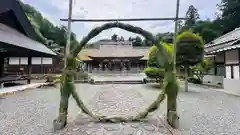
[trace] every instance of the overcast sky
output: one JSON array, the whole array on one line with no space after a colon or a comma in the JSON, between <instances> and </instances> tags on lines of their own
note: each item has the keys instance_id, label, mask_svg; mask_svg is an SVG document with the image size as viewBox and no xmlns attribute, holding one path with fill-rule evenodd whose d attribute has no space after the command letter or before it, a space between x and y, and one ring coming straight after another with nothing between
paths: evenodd
<instances>
[{"instance_id":1,"label":"overcast sky","mask_svg":"<svg viewBox=\"0 0 240 135\"><path fill-rule=\"evenodd\" d=\"M73 13L73 18L79 18L83 19L90 18L129 18L152 17L175 17L176 0L74 0ZM57 25L63 25L67 26L65 22L60 22L60 18L67 18L68 12L68 0L23 0L24 2L33 6L42 13L43 16L47 18L53 23ZM217 11L217 6L215 6L221 2L221 0L180 0L180 17L184 17L186 11L190 5L194 5L198 9L201 19L214 19ZM154 22L149 21L145 22L126 22L134 25L139 26L153 33L173 31L174 27L173 21L156 21ZM76 33L77 37L79 40L89 32L93 28L102 24L103 23L78 23L73 23L73 32ZM114 33L121 35L127 38L130 36L134 36L134 34L116 28L114 29L110 29L103 32L95 38L95 40L101 38L109 38Z\"/></svg>"}]
</instances>

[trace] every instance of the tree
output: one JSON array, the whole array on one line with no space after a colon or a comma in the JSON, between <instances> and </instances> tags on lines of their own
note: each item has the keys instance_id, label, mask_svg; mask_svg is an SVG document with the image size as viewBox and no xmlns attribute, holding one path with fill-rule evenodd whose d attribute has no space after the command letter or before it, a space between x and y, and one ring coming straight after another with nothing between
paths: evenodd
<instances>
[{"instance_id":1,"label":"tree","mask_svg":"<svg viewBox=\"0 0 240 135\"><path fill-rule=\"evenodd\" d=\"M144 72L148 78L155 79L156 79L156 82L162 83L162 81L164 77L164 73L165 73L163 68L151 67L147 68L146 69L145 67Z\"/></svg>"},{"instance_id":2,"label":"tree","mask_svg":"<svg viewBox=\"0 0 240 135\"><path fill-rule=\"evenodd\" d=\"M200 34L204 40L205 43L209 43L210 42L221 35L220 34L219 32L212 29L206 28L204 28L201 32Z\"/></svg>"},{"instance_id":3,"label":"tree","mask_svg":"<svg viewBox=\"0 0 240 135\"><path fill-rule=\"evenodd\" d=\"M113 34L111 38L111 40L116 41L118 40L118 35L117 34Z\"/></svg>"},{"instance_id":4,"label":"tree","mask_svg":"<svg viewBox=\"0 0 240 135\"><path fill-rule=\"evenodd\" d=\"M236 28L240 27L240 1L238 0L222 0L219 6L220 10L221 12L222 10L221 20L222 26L223 24L222 30L223 34L227 33L235 29Z\"/></svg>"},{"instance_id":5,"label":"tree","mask_svg":"<svg viewBox=\"0 0 240 135\"><path fill-rule=\"evenodd\" d=\"M167 43L173 43L173 36L174 34L170 32L165 32L167 33L159 33L156 35L156 39L160 42L161 41Z\"/></svg>"},{"instance_id":6,"label":"tree","mask_svg":"<svg viewBox=\"0 0 240 135\"><path fill-rule=\"evenodd\" d=\"M194 83L201 84L204 76L206 74L213 68L213 61L212 63L211 59L207 58L204 58L200 63L190 68L191 70L191 78L189 78L189 81Z\"/></svg>"},{"instance_id":7,"label":"tree","mask_svg":"<svg viewBox=\"0 0 240 135\"><path fill-rule=\"evenodd\" d=\"M124 41L124 37L122 35L119 40L122 41Z\"/></svg>"},{"instance_id":8,"label":"tree","mask_svg":"<svg viewBox=\"0 0 240 135\"><path fill-rule=\"evenodd\" d=\"M143 43L141 37L137 36L136 35L136 39L135 37L132 42L133 46L138 47L143 46Z\"/></svg>"},{"instance_id":9,"label":"tree","mask_svg":"<svg viewBox=\"0 0 240 135\"><path fill-rule=\"evenodd\" d=\"M160 66L157 60L158 48L156 46L152 46L149 50L148 57L147 65L150 67L155 67L160 68Z\"/></svg>"},{"instance_id":10,"label":"tree","mask_svg":"<svg viewBox=\"0 0 240 135\"><path fill-rule=\"evenodd\" d=\"M55 26L47 19L43 17L39 11L38 11L33 7L27 4L25 4L20 1L20 5L22 6L24 11L30 22L36 34L37 35L36 40L46 45L50 45L48 41L52 41L51 43L59 45L64 47L66 44L67 36L66 38L67 33L67 29L65 26L61 26L59 27ZM73 46L80 43L76 40L76 36L72 31L71 36L71 46Z\"/></svg>"},{"instance_id":11,"label":"tree","mask_svg":"<svg viewBox=\"0 0 240 135\"><path fill-rule=\"evenodd\" d=\"M201 62L203 58L203 54L204 50L203 41L201 37L191 31L186 31L177 36L177 64L183 66L185 70L185 89L186 93L188 91L187 80L189 69L190 66L193 66Z\"/></svg>"},{"instance_id":12,"label":"tree","mask_svg":"<svg viewBox=\"0 0 240 135\"><path fill-rule=\"evenodd\" d=\"M152 46L152 42L146 39L144 39L142 43L144 47L145 46L149 46L147 47Z\"/></svg>"},{"instance_id":13,"label":"tree","mask_svg":"<svg viewBox=\"0 0 240 135\"><path fill-rule=\"evenodd\" d=\"M162 80L164 77L164 64L161 60L161 63L158 59L158 57L162 57L159 54L159 50L157 46L153 45L149 50L148 56L148 60L147 62L148 66L149 67L144 69L144 73L145 73L147 77L151 78L156 79L157 82L162 82ZM163 46L167 51L171 56L172 54L172 45L167 43L161 43Z\"/></svg>"},{"instance_id":14,"label":"tree","mask_svg":"<svg viewBox=\"0 0 240 135\"><path fill-rule=\"evenodd\" d=\"M199 33L200 37L201 35L205 43L207 43L213 40L221 35L221 33L219 25L217 25L217 21L213 21L207 20L203 21L199 20L201 21L197 21L195 25L192 29L194 33Z\"/></svg>"},{"instance_id":15,"label":"tree","mask_svg":"<svg viewBox=\"0 0 240 135\"><path fill-rule=\"evenodd\" d=\"M198 10L192 5L190 5L186 13L186 18L188 18L185 22L183 29L183 31L190 29L196 24L196 22L199 18Z\"/></svg>"},{"instance_id":16,"label":"tree","mask_svg":"<svg viewBox=\"0 0 240 135\"><path fill-rule=\"evenodd\" d=\"M131 41L133 41L133 38L130 36L128 40Z\"/></svg>"}]
</instances>

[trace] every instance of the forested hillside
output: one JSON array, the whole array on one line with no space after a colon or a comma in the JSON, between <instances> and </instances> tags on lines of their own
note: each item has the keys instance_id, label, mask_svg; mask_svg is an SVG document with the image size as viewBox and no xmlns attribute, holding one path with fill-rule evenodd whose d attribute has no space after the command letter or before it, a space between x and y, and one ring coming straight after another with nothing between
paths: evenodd
<instances>
[{"instance_id":1,"label":"forested hillside","mask_svg":"<svg viewBox=\"0 0 240 135\"><path fill-rule=\"evenodd\" d=\"M235 29L236 28L240 27L240 0L223 0L217 5L220 12L214 20L202 20L198 17L200 16L197 9L192 5L190 5L188 10L186 13L186 17L190 19L183 21L179 21L179 31L182 32L186 30L191 29L193 32L198 33L202 36L205 43L207 43L222 35ZM54 43L58 44L60 46L66 46L66 40L67 28L64 26L55 26L47 19L42 16L40 12L33 7L27 4L22 4L23 8L28 18L33 26L38 36L38 41L47 45ZM129 37L129 40L133 41L134 46L148 46L152 45L147 42L149 41L143 40L139 36L135 37ZM156 36L157 39L168 42L172 42L173 33L163 33L160 31ZM72 38L71 45L73 46L77 44L76 35L72 32ZM116 34L112 36L112 39L117 38ZM121 36L120 40L124 40Z\"/></svg>"},{"instance_id":2,"label":"forested hillside","mask_svg":"<svg viewBox=\"0 0 240 135\"><path fill-rule=\"evenodd\" d=\"M198 33L203 38L204 42L204 43L208 43L213 40L224 34L225 34L235 29L240 27L240 0L222 0L217 6L220 12L216 14L216 18L213 20L208 19L202 20L201 21L200 16L197 9L192 5L190 5L185 15L186 19L187 17L188 19L184 21L179 21L179 31L180 33L187 30L191 29L194 33ZM165 33L159 32L160 33L156 34L156 38L161 41L168 42L172 42L173 35L174 34L169 32ZM141 38L137 36L138 37L130 37L129 40L133 41L133 45L138 46L150 46L148 45L146 40L142 40ZM117 36L113 36L112 35L112 40L113 38Z\"/></svg>"},{"instance_id":3,"label":"forested hillside","mask_svg":"<svg viewBox=\"0 0 240 135\"><path fill-rule=\"evenodd\" d=\"M37 40L42 43L46 45L57 44L60 46L65 46L66 44L67 32L67 28L64 26L56 26L51 23L48 19L43 17L40 12L33 7L27 4L25 4L21 2L21 4L26 14L32 25L34 29L37 34ZM78 44L78 41L76 40L76 36L73 32L71 35L71 46Z\"/></svg>"},{"instance_id":4,"label":"forested hillside","mask_svg":"<svg viewBox=\"0 0 240 135\"><path fill-rule=\"evenodd\" d=\"M189 18L189 19L179 24L181 27L181 31L183 31L187 29L191 29L195 32L200 34L203 38L205 42L206 43L207 43L222 35L227 33L239 27L240 27L240 1L238 0L223 0L217 6L220 12L217 14L216 19L212 20L200 20L199 17L198 11L195 7L191 5L188 10L185 16Z\"/></svg>"}]
</instances>

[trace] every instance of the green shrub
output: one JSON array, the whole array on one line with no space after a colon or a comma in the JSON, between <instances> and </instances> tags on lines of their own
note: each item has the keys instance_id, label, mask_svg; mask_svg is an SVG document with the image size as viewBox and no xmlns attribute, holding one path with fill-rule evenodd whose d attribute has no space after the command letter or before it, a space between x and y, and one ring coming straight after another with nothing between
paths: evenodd
<instances>
[{"instance_id":1,"label":"green shrub","mask_svg":"<svg viewBox=\"0 0 240 135\"><path fill-rule=\"evenodd\" d=\"M202 84L202 80L196 76L195 75L193 76L189 78L188 77L188 82L190 82L196 84Z\"/></svg>"},{"instance_id":2,"label":"green shrub","mask_svg":"<svg viewBox=\"0 0 240 135\"><path fill-rule=\"evenodd\" d=\"M162 69L154 67L149 67L151 68L146 68L144 69L144 73L145 73L147 77L152 78L163 78L164 76L164 69Z\"/></svg>"},{"instance_id":3,"label":"green shrub","mask_svg":"<svg viewBox=\"0 0 240 135\"><path fill-rule=\"evenodd\" d=\"M147 62L148 66L153 67L160 67L159 63L157 63L157 59L158 49L156 46L152 46L149 51L148 56L148 61Z\"/></svg>"}]
</instances>

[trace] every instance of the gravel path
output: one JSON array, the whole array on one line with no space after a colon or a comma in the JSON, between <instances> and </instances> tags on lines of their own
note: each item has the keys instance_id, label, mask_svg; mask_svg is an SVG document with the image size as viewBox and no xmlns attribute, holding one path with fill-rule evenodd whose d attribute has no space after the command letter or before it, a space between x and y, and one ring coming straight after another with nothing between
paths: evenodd
<instances>
[{"instance_id":1,"label":"gravel path","mask_svg":"<svg viewBox=\"0 0 240 135\"><path fill-rule=\"evenodd\" d=\"M168 130L172 128L167 127L163 117L154 115L155 116L149 117L146 121L135 123L118 123L114 124L106 123L97 123L92 120L88 117L80 114L74 122L69 124L64 130L61 134L80 135L172 135L172 133ZM143 112L149 105L151 103L147 103L142 95L139 91L135 90L132 85L103 85L105 89L99 90L88 105L89 109L91 109L94 114L102 116L116 116L127 117L136 116L139 112ZM124 90L123 87L124 86Z\"/></svg>"},{"instance_id":2,"label":"gravel path","mask_svg":"<svg viewBox=\"0 0 240 135\"><path fill-rule=\"evenodd\" d=\"M179 103L178 107L180 114L181 119L180 123L180 127L183 131L184 135L239 135L240 133L240 104L239 106L240 101L240 97L235 96L215 91L213 89L204 87L202 88L192 85L190 85L190 93L180 93L179 98Z\"/></svg>"},{"instance_id":3,"label":"gravel path","mask_svg":"<svg viewBox=\"0 0 240 135\"><path fill-rule=\"evenodd\" d=\"M224 94L226 93L217 92L212 89L190 85L188 93L180 92L178 100L178 110L180 117L180 129L183 135L240 135L240 105L239 107L240 97L235 96ZM37 89L18 93L14 95L10 95L0 100L0 135L53 135L52 130L52 121L57 115L60 94L58 89L52 88L50 89ZM95 85L81 84L77 85L79 94L83 99L85 103L89 103L90 99L92 99L96 92L106 89L106 85ZM147 85L131 85L132 89L139 91L143 96L147 105L157 97L158 90ZM72 120L78 115L79 110L72 98L69 107L69 119ZM163 103L160 110L155 114L165 113L166 107L166 103ZM130 85L115 85L124 89Z\"/></svg>"}]
</instances>

